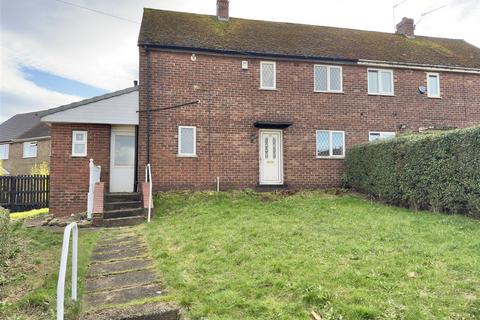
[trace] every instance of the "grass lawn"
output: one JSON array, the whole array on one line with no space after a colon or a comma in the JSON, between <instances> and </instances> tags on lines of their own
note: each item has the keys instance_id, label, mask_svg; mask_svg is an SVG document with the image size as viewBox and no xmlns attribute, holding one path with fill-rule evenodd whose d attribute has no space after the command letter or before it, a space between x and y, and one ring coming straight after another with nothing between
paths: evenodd
<instances>
[{"instance_id":1,"label":"grass lawn","mask_svg":"<svg viewBox=\"0 0 480 320\"><path fill-rule=\"evenodd\" d=\"M330 195L319 192L306 192L288 196L247 192L225 193L164 193L157 198L155 216L151 224L146 224L145 229L152 253L171 295L188 310L190 319L309 319L312 310L326 319L480 319L480 221L463 217L412 211L374 203L353 195Z\"/></svg>"},{"instance_id":2,"label":"grass lawn","mask_svg":"<svg viewBox=\"0 0 480 320\"><path fill-rule=\"evenodd\" d=\"M41 209L37 209L26 211L20 212L10 213L10 219L15 220L29 218L40 215L47 214L49 213L49 209L47 208L43 208Z\"/></svg>"},{"instance_id":3,"label":"grass lawn","mask_svg":"<svg viewBox=\"0 0 480 320\"><path fill-rule=\"evenodd\" d=\"M1 243L0 245L14 246L11 258L1 262L0 283L0 319L56 319L56 287L63 234L31 228L27 229L22 226L21 222L13 222L9 232L13 242ZM78 294L80 298L83 291L83 280L85 276L90 255L94 245L99 235L98 231L91 231L79 230L79 245L78 268L79 283ZM71 289L71 274L69 269L66 279L66 319L75 319L80 309L80 302L72 303L70 299ZM69 265L71 261L71 251L70 249Z\"/></svg>"}]
</instances>

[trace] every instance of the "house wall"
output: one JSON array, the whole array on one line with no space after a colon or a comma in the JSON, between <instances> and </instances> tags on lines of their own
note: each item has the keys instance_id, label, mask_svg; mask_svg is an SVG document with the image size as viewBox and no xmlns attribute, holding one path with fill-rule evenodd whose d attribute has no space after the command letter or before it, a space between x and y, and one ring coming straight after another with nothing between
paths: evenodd
<instances>
[{"instance_id":1,"label":"house wall","mask_svg":"<svg viewBox=\"0 0 480 320\"><path fill-rule=\"evenodd\" d=\"M345 130L347 149L357 143L368 141L368 131L400 131L400 126L405 125L407 130L416 131L422 126L441 125L465 127L480 123L480 75L440 72L442 99L433 99L419 93L418 86L426 84L426 71L402 69L394 69L395 96L373 96L367 94L367 66L343 65L343 93L314 93L314 62L277 61L277 91L259 90L259 65L262 60L200 54L196 53L196 61L191 61L191 53L149 51L151 72L148 79L147 52L141 47L140 61L139 175L142 175L146 161L147 120L146 116L147 86L150 86L151 108L162 108L197 100L201 103L173 109L152 112L151 137L151 156L154 190L181 189L215 189L215 177L219 176L221 188L240 188L257 186L259 178L259 153L258 130L252 125L256 121L292 121L294 125L284 130L284 183L291 187L327 187L340 185L344 160L316 159L315 129ZM176 156L178 139L177 129L179 125L197 126L197 158L180 158ZM249 60L249 70L241 70L241 60Z\"/></svg>"},{"instance_id":2,"label":"house wall","mask_svg":"<svg viewBox=\"0 0 480 320\"><path fill-rule=\"evenodd\" d=\"M110 125L53 123L51 129L51 146L52 148L50 198L50 212L57 216L63 216L87 211L87 195L89 187L89 159L93 159L95 164L101 166L101 179L108 189L109 179L110 155ZM87 131L87 157L72 157L72 130L83 130Z\"/></svg>"},{"instance_id":3,"label":"house wall","mask_svg":"<svg viewBox=\"0 0 480 320\"><path fill-rule=\"evenodd\" d=\"M9 155L8 159L1 160L3 168L4 168L12 175L27 175L31 174L31 170L35 165L39 165L43 163L47 163L47 165L50 165L50 139L46 139L38 140L33 139L30 141L37 141L37 156L33 158L23 158L23 142L17 142L9 144Z\"/></svg>"}]
</instances>

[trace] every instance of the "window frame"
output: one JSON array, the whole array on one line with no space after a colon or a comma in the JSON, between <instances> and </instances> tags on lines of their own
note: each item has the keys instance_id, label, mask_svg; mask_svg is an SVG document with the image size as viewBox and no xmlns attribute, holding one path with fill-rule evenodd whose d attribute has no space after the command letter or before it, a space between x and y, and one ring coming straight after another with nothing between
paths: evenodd
<instances>
[{"instance_id":1,"label":"window frame","mask_svg":"<svg viewBox=\"0 0 480 320\"><path fill-rule=\"evenodd\" d=\"M276 81L276 62L274 61L261 61L260 64L260 89L263 90L277 90ZM263 65L267 65L265 64L273 64L273 87L267 87L263 86Z\"/></svg>"},{"instance_id":2,"label":"window frame","mask_svg":"<svg viewBox=\"0 0 480 320\"><path fill-rule=\"evenodd\" d=\"M315 132L315 154L317 159L344 159L346 151L345 147L345 143L346 137L345 131L339 130L333 130L317 129ZM327 156L320 156L318 155L317 144L317 138L318 132L328 132L329 134L329 155ZM333 146L332 141L333 133L342 133L343 136L342 155L333 155Z\"/></svg>"},{"instance_id":3,"label":"window frame","mask_svg":"<svg viewBox=\"0 0 480 320\"><path fill-rule=\"evenodd\" d=\"M196 126L178 126L178 145L177 156L180 157L197 157L196 148L196 144L197 140L196 135L197 130ZM181 131L183 129L193 129L193 153L182 153L181 150L181 136L182 138Z\"/></svg>"},{"instance_id":4,"label":"window frame","mask_svg":"<svg viewBox=\"0 0 480 320\"><path fill-rule=\"evenodd\" d=\"M314 92L325 93L343 93L343 66L329 65L315 64L314 67ZM316 87L316 82L317 76L316 78L317 67L326 67L327 69L327 90L317 90ZM330 87L330 71L333 67L334 68L340 69L340 90L331 90Z\"/></svg>"},{"instance_id":5,"label":"window frame","mask_svg":"<svg viewBox=\"0 0 480 320\"><path fill-rule=\"evenodd\" d=\"M396 95L395 94L394 83L394 70L392 69L371 68L370 68L367 68L367 87L368 95L392 96ZM391 92L386 92L381 90L381 86L380 75L381 72L386 72L390 73L390 82L392 90ZM378 92L372 92L370 91L369 78L369 72L371 72L372 71L376 71L378 76L377 78L377 82Z\"/></svg>"},{"instance_id":6,"label":"window frame","mask_svg":"<svg viewBox=\"0 0 480 320\"><path fill-rule=\"evenodd\" d=\"M427 97L432 98L441 98L440 83L440 74L438 73L427 72L426 74L427 90ZM438 95L432 95L430 92L430 87L429 80L430 76L436 76L437 80L437 89Z\"/></svg>"},{"instance_id":7,"label":"window frame","mask_svg":"<svg viewBox=\"0 0 480 320\"><path fill-rule=\"evenodd\" d=\"M22 158L26 159L31 158L36 158L38 155L38 141L25 141L27 142L23 142L22 147ZM34 144L35 146L35 155L27 156L25 154L25 145L27 144L31 145L30 146Z\"/></svg>"},{"instance_id":8,"label":"window frame","mask_svg":"<svg viewBox=\"0 0 480 320\"><path fill-rule=\"evenodd\" d=\"M0 144L0 147L4 146L6 151L5 153L5 157L1 157L0 155L0 160L8 160L9 158L9 145L11 145L7 143L5 144Z\"/></svg>"},{"instance_id":9,"label":"window frame","mask_svg":"<svg viewBox=\"0 0 480 320\"><path fill-rule=\"evenodd\" d=\"M88 131L82 130L73 130L72 133L72 157L85 157L87 156L88 136ZM84 153L75 153L75 145L78 144L84 144L85 148L85 149ZM76 140L75 139L76 134L80 134L78 133L83 133L84 135L84 140L80 141Z\"/></svg>"},{"instance_id":10,"label":"window frame","mask_svg":"<svg viewBox=\"0 0 480 320\"><path fill-rule=\"evenodd\" d=\"M396 132L392 131L369 131L368 137L370 143L371 142L372 142L380 140L389 140L387 139L382 139L382 135L387 134L392 134L395 136L392 139L396 137ZM378 134L380 135L380 139L372 140L370 140L370 135L373 134Z\"/></svg>"}]
</instances>

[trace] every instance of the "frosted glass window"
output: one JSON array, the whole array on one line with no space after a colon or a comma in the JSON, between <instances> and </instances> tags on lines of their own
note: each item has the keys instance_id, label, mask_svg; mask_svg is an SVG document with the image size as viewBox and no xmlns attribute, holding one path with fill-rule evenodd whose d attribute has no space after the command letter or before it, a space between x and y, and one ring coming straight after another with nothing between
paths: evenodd
<instances>
[{"instance_id":1,"label":"frosted glass window","mask_svg":"<svg viewBox=\"0 0 480 320\"><path fill-rule=\"evenodd\" d=\"M317 158L343 158L345 153L345 133L342 131L316 130L316 154Z\"/></svg>"},{"instance_id":2,"label":"frosted glass window","mask_svg":"<svg viewBox=\"0 0 480 320\"><path fill-rule=\"evenodd\" d=\"M73 131L72 134L72 156L76 156L83 157L87 155L87 131Z\"/></svg>"},{"instance_id":3,"label":"frosted glass window","mask_svg":"<svg viewBox=\"0 0 480 320\"><path fill-rule=\"evenodd\" d=\"M124 135L116 134L114 142L115 146L115 155L114 164L117 166L133 166L135 162L135 136L131 135Z\"/></svg>"},{"instance_id":4,"label":"frosted glass window","mask_svg":"<svg viewBox=\"0 0 480 320\"><path fill-rule=\"evenodd\" d=\"M327 91L328 86L327 79L327 67L325 66L315 66L314 72L315 78L315 91Z\"/></svg>"},{"instance_id":5,"label":"frosted glass window","mask_svg":"<svg viewBox=\"0 0 480 320\"><path fill-rule=\"evenodd\" d=\"M332 137L332 155L335 156L342 156L344 153L343 147L344 143L344 136L343 132L333 132L331 133Z\"/></svg>"},{"instance_id":6,"label":"frosted glass window","mask_svg":"<svg viewBox=\"0 0 480 320\"><path fill-rule=\"evenodd\" d=\"M384 140L386 140L394 138L396 134L394 133L396 132L370 132L369 135L369 141Z\"/></svg>"},{"instance_id":7,"label":"frosted glass window","mask_svg":"<svg viewBox=\"0 0 480 320\"><path fill-rule=\"evenodd\" d=\"M328 157L330 154L330 141L329 132L327 131L317 131L316 137L317 153L317 157Z\"/></svg>"},{"instance_id":8,"label":"frosted glass window","mask_svg":"<svg viewBox=\"0 0 480 320\"><path fill-rule=\"evenodd\" d=\"M335 66L328 66L316 65L314 68L314 90L320 92L342 92L342 68Z\"/></svg>"},{"instance_id":9,"label":"frosted glass window","mask_svg":"<svg viewBox=\"0 0 480 320\"><path fill-rule=\"evenodd\" d=\"M182 126L180 127L179 128L179 144L178 148L179 148L178 154L184 156L195 156L196 154L196 127L190 127Z\"/></svg>"},{"instance_id":10,"label":"frosted glass window","mask_svg":"<svg viewBox=\"0 0 480 320\"><path fill-rule=\"evenodd\" d=\"M261 62L260 67L261 89L275 89L276 87L276 66L275 62Z\"/></svg>"},{"instance_id":11,"label":"frosted glass window","mask_svg":"<svg viewBox=\"0 0 480 320\"><path fill-rule=\"evenodd\" d=\"M440 97L440 93L439 76L438 74L433 74L429 73L427 76L428 81L427 83L428 87L427 89L428 95L428 97Z\"/></svg>"}]
</instances>

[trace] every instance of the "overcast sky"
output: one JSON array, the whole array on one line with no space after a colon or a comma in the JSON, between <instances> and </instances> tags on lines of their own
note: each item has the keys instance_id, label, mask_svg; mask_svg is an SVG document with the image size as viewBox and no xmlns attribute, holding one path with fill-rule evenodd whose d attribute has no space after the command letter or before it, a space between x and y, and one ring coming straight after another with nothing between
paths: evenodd
<instances>
[{"instance_id":1,"label":"overcast sky","mask_svg":"<svg viewBox=\"0 0 480 320\"><path fill-rule=\"evenodd\" d=\"M0 0L0 28L0 123L15 114L55 107L60 105L131 86L133 80L138 79L138 53L136 45L143 7L211 14L215 14L217 0ZM293 22L389 32L393 32L393 23L392 5L403 0L323 0L230 0L230 14L234 17ZM417 27L416 34L441 37L460 38L480 47L480 0L408 0L397 7L395 13L397 22L405 15L418 21L423 13L446 4L446 7L424 17ZM63 1L105 12L126 19L122 20L69 5Z\"/></svg>"}]
</instances>

